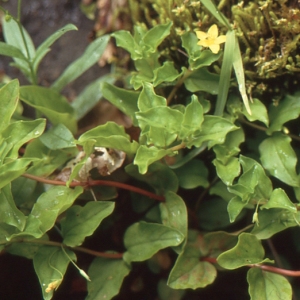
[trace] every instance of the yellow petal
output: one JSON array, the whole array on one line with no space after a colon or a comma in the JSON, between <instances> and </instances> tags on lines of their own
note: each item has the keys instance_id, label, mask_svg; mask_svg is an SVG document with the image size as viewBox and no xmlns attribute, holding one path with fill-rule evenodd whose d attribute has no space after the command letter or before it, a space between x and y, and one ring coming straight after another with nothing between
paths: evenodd
<instances>
[{"instance_id":1,"label":"yellow petal","mask_svg":"<svg viewBox=\"0 0 300 300\"><path fill-rule=\"evenodd\" d=\"M212 53L217 54L219 52L220 48L221 47L217 44L212 44L214 45L210 45L209 47L212 52Z\"/></svg>"},{"instance_id":2,"label":"yellow petal","mask_svg":"<svg viewBox=\"0 0 300 300\"><path fill-rule=\"evenodd\" d=\"M196 31L196 36L197 34L198 39L202 40L207 38L208 35L206 35L208 34L202 31Z\"/></svg>"},{"instance_id":3,"label":"yellow petal","mask_svg":"<svg viewBox=\"0 0 300 300\"><path fill-rule=\"evenodd\" d=\"M215 39L215 43L218 44L224 43L226 40L226 36L224 35L222 35L220 36Z\"/></svg>"},{"instance_id":4,"label":"yellow petal","mask_svg":"<svg viewBox=\"0 0 300 300\"><path fill-rule=\"evenodd\" d=\"M214 44L212 41L213 40L207 39L203 40L202 40L197 43L199 45L205 47L209 47Z\"/></svg>"},{"instance_id":5,"label":"yellow petal","mask_svg":"<svg viewBox=\"0 0 300 300\"><path fill-rule=\"evenodd\" d=\"M213 24L209 29L207 33L208 36L213 39L217 38L218 34L218 29L216 24Z\"/></svg>"}]
</instances>

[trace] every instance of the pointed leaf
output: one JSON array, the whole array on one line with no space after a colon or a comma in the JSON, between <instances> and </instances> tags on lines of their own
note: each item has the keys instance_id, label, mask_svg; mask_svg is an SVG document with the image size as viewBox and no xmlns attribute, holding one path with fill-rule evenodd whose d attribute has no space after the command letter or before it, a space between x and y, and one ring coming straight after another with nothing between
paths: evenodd
<instances>
[{"instance_id":1,"label":"pointed leaf","mask_svg":"<svg viewBox=\"0 0 300 300\"><path fill-rule=\"evenodd\" d=\"M145 174L147 172L148 168L149 165L154 162L157 161L167 155L170 155L174 152L170 150L159 149L155 147L147 147L143 145L138 148L134 161L134 165L137 165L141 174Z\"/></svg>"},{"instance_id":2,"label":"pointed leaf","mask_svg":"<svg viewBox=\"0 0 300 300\"><path fill-rule=\"evenodd\" d=\"M70 104L68 103L67 99L56 91L52 89L39 86L35 86L22 86L20 89L20 97L24 102L38 110L46 116L55 125L61 123L65 125L71 132L75 133L77 129L77 125L74 111Z\"/></svg>"},{"instance_id":3,"label":"pointed leaf","mask_svg":"<svg viewBox=\"0 0 300 300\"><path fill-rule=\"evenodd\" d=\"M106 124L98 126L88 131L81 135L79 139L79 143L84 143L90 140L95 140L95 146L112 148L114 149L123 151L128 154L135 154L138 148L138 144L135 140L131 142L130 137L125 131L124 127L120 126L113 122L107 122Z\"/></svg>"},{"instance_id":4,"label":"pointed leaf","mask_svg":"<svg viewBox=\"0 0 300 300\"><path fill-rule=\"evenodd\" d=\"M26 218L24 214L17 208L12 195L11 190L11 185L9 184L5 186L0 190L0 217L1 223L3 222L12 226L14 226L20 230L23 230L25 226L26 220Z\"/></svg>"},{"instance_id":5,"label":"pointed leaf","mask_svg":"<svg viewBox=\"0 0 300 300\"><path fill-rule=\"evenodd\" d=\"M141 112L146 111L151 108L154 108L158 106L167 106L167 103L165 98L161 96L156 95L152 84L144 81L143 85L143 89L139 96L138 101L138 107Z\"/></svg>"},{"instance_id":6,"label":"pointed leaf","mask_svg":"<svg viewBox=\"0 0 300 300\"><path fill-rule=\"evenodd\" d=\"M177 289L186 289L190 288L193 289L202 288L214 282L214 281L217 276L217 272L215 267L210 263L205 261L203 262L200 261L200 255L199 250L194 247L187 245L182 253L178 257L174 266L170 273L168 281L168 285L172 288Z\"/></svg>"},{"instance_id":7,"label":"pointed leaf","mask_svg":"<svg viewBox=\"0 0 300 300\"><path fill-rule=\"evenodd\" d=\"M27 169L29 165L32 161L32 159L28 158L19 158L21 159L14 160L4 164L0 166L0 189L5 186L9 183L23 174Z\"/></svg>"},{"instance_id":8,"label":"pointed leaf","mask_svg":"<svg viewBox=\"0 0 300 300\"><path fill-rule=\"evenodd\" d=\"M226 269L234 269L251 264L255 264L262 263L266 260L263 259L265 253L260 241L256 237L255 235L247 233L241 233L238 238L238 242L235 247L221 254L217 259L218 264L222 267Z\"/></svg>"},{"instance_id":9,"label":"pointed leaf","mask_svg":"<svg viewBox=\"0 0 300 300\"><path fill-rule=\"evenodd\" d=\"M259 239L267 239L271 237L277 233L282 231L290 227L299 226L300 218L300 214L291 213L291 212L285 209L272 209L268 210L263 210L258 213L258 217L259 225L256 223L251 233L255 235Z\"/></svg>"},{"instance_id":10,"label":"pointed leaf","mask_svg":"<svg viewBox=\"0 0 300 300\"><path fill-rule=\"evenodd\" d=\"M157 252L162 249L172 246L177 246L183 242L184 236L177 230L163 225L143 222L139 222L134 224L128 228L125 234L124 239L124 243L127 250L124 254L124 260L127 262L138 261L142 261L146 260L150 258Z\"/></svg>"},{"instance_id":11,"label":"pointed leaf","mask_svg":"<svg viewBox=\"0 0 300 300\"><path fill-rule=\"evenodd\" d=\"M19 154L18 152L22 145L35 138L39 137L43 132L45 128L46 124L46 119L37 119L33 121L17 121L8 125L8 127L2 132L2 136L5 138L6 142L13 145L13 146L8 155L10 158L15 159L17 158Z\"/></svg>"},{"instance_id":12,"label":"pointed leaf","mask_svg":"<svg viewBox=\"0 0 300 300\"><path fill-rule=\"evenodd\" d=\"M0 42L0 55L8 56L14 58L18 58L22 60L26 61L26 57L24 55L18 48L3 42Z\"/></svg>"},{"instance_id":13,"label":"pointed leaf","mask_svg":"<svg viewBox=\"0 0 300 300\"><path fill-rule=\"evenodd\" d=\"M12 80L12 81L4 86L0 89L0 133L8 126L11 118L17 106L18 101L19 97L19 84L18 80Z\"/></svg>"},{"instance_id":14,"label":"pointed leaf","mask_svg":"<svg viewBox=\"0 0 300 300\"><path fill-rule=\"evenodd\" d=\"M278 188L274 190L273 191L270 198L270 199L266 204L261 206L261 209L278 208L286 209L291 212L293 213L297 213L297 209L294 203L292 202L291 201L285 192L285 191L280 188Z\"/></svg>"},{"instance_id":15,"label":"pointed leaf","mask_svg":"<svg viewBox=\"0 0 300 300\"><path fill-rule=\"evenodd\" d=\"M114 208L114 202L109 202L99 201L97 202L89 202L83 207L75 205L68 209L66 213L66 217L61 221L61 227L63 238L63 243L68 246L73 247L81 245L86 237L92 235L93 233L98 227L104 218L111 214Z\"/></svg>"},{"instance_id":16,"label":"pointed leaf","mask_svg":"<svg viewBox=\"0 0 300 300\"><path fill-rule=\"evenodd\" d=\"M135 117L135 114L138 110L137 103L139 96L140 92L131 91L124 89L119 88L112 85L106 82L104 82L101 87L102 92L104 97L119 109L125 114L130 117L133 122L133 123L136 127L138 125L137 121Z\"/></svg>"},{"instance_id":17,"label":"pointed leaf","mask_svg":"<svg viewBox=\"0 0 300 300\"><path fill-rule=\"evenodd\" d=\"M64 71L62 75L52 84L52 87L57 90L60 91L69 83L73 81L77 78L97 62L103 53L105 49L110 38L110 35L105 35L98 38L91 43L86 49L82 56L81 56L76 60L69 65Z\"/></svg>"},{"instance_id":18,"label":"pointed leaf","mask_svg":"<svg viewBox=\"0 0 300 300\"><path fill-rule=\"evenodd\" d=\"M254 98L249 104L251 112L251 115L248 113L245 106L243 106L243 113L246 117L248 120L252 122L257 120L262 122L267 126L269 125L269 121L268 114L267 110L265 106L262 102L255 98Z\"/></svg>"},{"instance_id":19,"label":"pointed leaf","mask_svg":"<svg viewBox=\"0 0 300 300\"><path fill-rule=\"evenodd\" d=\"M70 260L63 251L63 250L57 247L44 246L40 248L35 256L34 255L33 262L35 271L39 279L40 285L42 289L44 300L48 300L52 299L53 293L59 286L62 281ZM76 260L75 254L67 249L65 250L71 258L72 260Z\"/></svg>"},{"instance_id":20,"label":"pointed leaf","mask_svg":"<svg viewBox=\"0 0 300 300\"><path fill-rule=\"evenodd\" d=\"M67 148L76 147L75 141L73 136L69 129L62 124L57 124L59 125L54 126L40 137L40 141L48 148L52 150L62 149Z\"/></svg>"},{"instance_id":21,"label":"pointed leaf","mask_svg":"<svg viewBox=\"0 0 300 300\"><path fill-rule=\"evenodd\" d=\"M164 82L171 82L175 80L181 75L174 66L174 63L172 62L167 61L166 63L165 61L161 67L157 68L153 71L154 75L154 77L153 86L155 87Z\"/></svg>"},{"instance_id":22,"label":"pointed leaf","mask_svg":"<svg viewBox=\"0 0 300 300\"><path fill-rule=\"evenodd\" d=\"M173 192L169 191L165 193L165 201L166 202L160 203L160 208L162 223L166 226L176 229L186 238L187 236L188 225L187 214L187 208L182 198Z\"/></svg>"},{"instance_id":23,"label":"pointed leaf","mask_svg":"<svg viewBox=\"0 0 300 300\"><path fill-rule=\"evenodd\" d=\"M278 131L282 130L282 126L287 122L291 120L296 119L299 117L300 111L300 103L299 99L300 97L300 93L297 93L293 95L286 95L284 99L279 102L278 106L273 105L271 108L270 113L270 126L266 133L270 134L274 132L274 131Z\"/></svg>"},{"instance_id":24,"label":"pointed leaf","mask_svg":"<svg viewBox=\"0 0 300 300\"><path fill-rule=\"evenodd\" d=\"M77 28L76 26L72 24L69 24L58 30L52 34L37 48L33 62L33 67L36 73L38 66L40 62L46 54L50 51L49 47L64 34L69 31L72 30L77 30Z\"/></svg>"},{"instance_id":25,"label":"pointed leaf","mask_svg":"<svg viewBox=\"0 0 300 300\"><path fill-rule=\"evenodd\" d=\"M204 122L202 123L202 127L200 133L194 136L194 139L190 142L187 143L188 148L193 145L199 147L204 143L202 142L208 141L208 146L209 148L215 145L224 143L227 133L239 129L233 123L226 119L216 116L210 115L204 116Z\"/></svg>"},{"instance_id":26,"label":"pointed leaf","mask_svg":"<svg viewBox=\"0 0 300 300\"><path fill-rule=\"evenodd\" d=\"M289 185L295 187L299 187L299 180L298 180L295 168L297 163L297 158L295 153L293 149L290 144L291 138L285 135L281 134L278 134L266 139L261 143L259 147L259 151L261 156L261 160L264 167L266 169L275 177Z\"/></svg>"},{"instance_id":27,"label":"pointed leaf","mask_svg":"<svg viewBox=\"0 0 300 300\"><path fill-rule=\"evenodd\" d=\"M290 284L288 280L284 276L264 271L258 268L253 268L248 271L247 276L247 280L249 284L249 293L251 297L251 300L292 300L292 289Z\"/></svg>"},{"instance_id":28,"label":"pointed leaf","mask_svg":"<svg viewBox=\"0 0 300 300\"><path fill-rule=\"evenodd\" d=\"M88 295L86 300L105 299L111 299L118 294L124 279L129 273L130 269L129 265L122 260L116 260L98 257L94 260L90 266L88 273L91 279L88 283Z\"/></svg>"},{"instance_id":29,"label":"pointed leaf","mask_svg":"<svg viewBox=\"0 0 300 300\"><path fill-rule=\"evenodd\" d=\"M116 80L111 74L107 74L88 84L78 96L72 101L71 105L74 109L76 113L76 117L78 121L80 119L89 112L97 103L103 99L103 93L101 89L101 85L104 83L113 84Z\"/></svg>"}]
</instances>

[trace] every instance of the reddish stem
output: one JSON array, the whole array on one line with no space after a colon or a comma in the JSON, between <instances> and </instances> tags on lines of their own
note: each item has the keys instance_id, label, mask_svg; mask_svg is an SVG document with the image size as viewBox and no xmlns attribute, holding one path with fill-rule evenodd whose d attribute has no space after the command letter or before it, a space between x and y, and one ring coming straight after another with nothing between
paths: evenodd
<instances>
[{"instance_id":1,"label":"reddish stem","mask_svg":"<svg viewBox=\"0 0 300 300\"><path fill-rule=\"evenodd\" d=\"M274 273L286 276L295 277L300 277L300 271L296 271L288 270L271 266L267 265L259 264L249 264L248 267L253 268L260 268L260 269L265 271ZM217 259L216 258L208 257L204 257L200 259L202 260L200 261L205 261L215 264L217 263Z\"/></svg>"},{"instance_id":2,"label":"reddish stem","mask_svg":"<svg viewBox=\"0 0 300 300\"><path fill-rule=\"evenodd\" d=\"M155 200L163 202L166 200L163 196L157 195L151 192L126 184L113 181L99 180L90 180L87 182L77 182L75 181L71 182L70 187L81 186L85 188L102 185L103 186L110 186L120 188L127 190L147 196ZM66 182L57 180L53 180L25 173L21 176L40 182L48 184L57 185L66 185Z\"/></svg>"}]
</instances>

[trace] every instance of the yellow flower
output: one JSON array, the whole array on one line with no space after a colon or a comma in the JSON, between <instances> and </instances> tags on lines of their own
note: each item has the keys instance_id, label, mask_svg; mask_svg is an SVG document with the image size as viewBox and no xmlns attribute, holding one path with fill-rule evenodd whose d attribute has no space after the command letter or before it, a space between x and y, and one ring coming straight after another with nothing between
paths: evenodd
<instances>
[{"instance_id":1,"label":"yellow flower","mask_svg":"<svg viewBox=\"0 0 300 300\"><path fill-rule=\"evenodd\" d=\"M199 40L200 40L197 44L201 46L210 48L211 51L215 54L217 54L219 52L220 48L220 44L225 42L226 40L226 36L224 35L218 36L218 30L217 25L214 24L209 28L207 33L206 33L202 31L196 31L196 34Z\"/></svg>"}]
</instances>

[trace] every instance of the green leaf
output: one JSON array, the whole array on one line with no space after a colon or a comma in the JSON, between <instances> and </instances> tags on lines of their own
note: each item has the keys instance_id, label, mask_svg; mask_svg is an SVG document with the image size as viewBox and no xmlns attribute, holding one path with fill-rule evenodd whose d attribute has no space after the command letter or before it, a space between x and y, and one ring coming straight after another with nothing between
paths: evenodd
<instances>
[{"instance_id":1,"label":"green leaf","mask_svg":"<svg viewBox=\"0 0 300 300\"><path fill-rule=\"evenodd\" d=\"M165 194L165 202L161 203L160 202L160 207L161 217L163 225L176 229L186 238L187 236L188 225L187 214L187 208L182 198L173 192L168 190Z\"/></svg>"},{"instance_id":2,"label":"green leaf","mask_svg":"<svg viewBox=\"0 0 300 300\"><path fill-rule=\"evenodd\" d=\"M96 257L90 266L88 273L91 279L88 283L88 295L85 300L106 299L111 299L118 294L124 279L129 273L131 269L130 269L129 265L122 260L116 260L98 257Z\"/></svg>"},{"instance_id":3,"label":"green leaf","mask_svg":"<svg viewBox=\"0 0 300 300\"><path fill-rule=\"evenodd\" d=\"M151 108L144 112L138 112L136 113L136 117L139 123L146 124L155 127L160 128L168 132L169 133L175 133L179 132L181 128L181 124L183 120L183 115L180 111L164 106L158 106L160 107L155 107Z\"/></svg>"},{"instance_id":4,"label":"green leaf","mask_svg":"<svg viewBox=\"0 0 300 300\"><path fill-rule=\"evenodd\" d=\"M139 96L137 104L140 111L144 112L152 108L154 108L160 106L167 106L167 103L165 98L161 96L156 95L152 84L144 81L143 85L143 89Z\"/></svg>"},{"instance_id":5,"label":"green leaf","mask_svg":"<svg viewBox=\"0 0 300 300\"><path fill-rule=\"evenodd\" d=\"M224 231L213 231L215 232L211 232L204 235L203 238L204 243L200 243L199 249L201 250L202 256L207 256L211 257L216 258L222 253L230 249L235 246L238 240L237 236L238 234L239 233L235 233L231 234Z\"/></svg>"},{"instance_id":6,"label":"green leaf","mask_svg":"<svg viewBox=\"0 0 300 300\"><path fill-rule=\"evenodd\" d=\"M60 91L69 83L73 81L77 78L97 62L105 50L110 37L109 35L105 35L98 38L91 43L86 49L82 56L81 56L67 67L62 74L52 85L53 88Z\"/></svg>"},{"instance_id":7,"label":"green leaf","mask_svg":"<svg viewBox=\"0 0 300 300\"><path fill-rule=\"evenodd\" d=\"M226 41L224 49L224 54L222 62L221 71L220 76L219 87L215 112L214 114L218 116L222 116L224 111L225 106L227 101L229 88L230 84L232 69L234 58L234 53L235 49L237 46L237 40L234 31L231 30L227 32L226 37Z\"/></svg>"},{"instance_id":8,"label":"green leaf","mask_svg":"<svg viewBox=\"0 0 300 300\"><path fill-rule=\"evenodd\" d=\"M40 229L42 232L46 232L54 226L56 219L59 215L70 207L79 195L83 192L83 188L78 186L74 189L69 188L65 186L53 186L49 189L39 197L36 203L33 207L29 218L31 217L41 221Z\"/></svg>"},{"instance_id":9,"label":"green leaf","mask_svg":"<svg viewBox=\"0 0 300 300\"><path fill-rule=\"evenodd\" d=\"M164 248L172 246L177 246L181 244L184 240L184 236L177 230L163 225L143 222L139 222L134 224L127 229L124 238L124 244L127 249L123 257L126 262L139 261L143 261L148 259L152 257L155 253Z\"/></svg>"},{"instance_id":10,"label":"green leaf","mask_svg":"<svg viewBox=\"0 0 300 300\"><path fill-rule=\"evenodd\" d=\"M247 280L249 284L249 293L251 297L251 300L283 300L281 299L287 300L292 299L292 289L290 284L288 280L284 276L265 271L258 268L251 268L247 274Z\"/></svg>"},{"instance_id":11,"label":"green leaf","mask_svg":"<svg viewBox=\"0 0 300 300\"><path fill-rule=\"evenodd\" d=\"M18 48L11 45L7 44L3 42L0 42L0 55L8 56L13 58L17 58L26 61L26 57L24 55Z\"/></svg>"},{"instance_id":12,"label":"green leaf","mask_svg":"<svg viewBox=\"0 0 300 300\"><path fill-rule=\"evenodd\" d=\"M52 299L53 293L59 286L62 281L70 260L63 251L63 250L57 247L44 246L40 247L36 255L34 256L33 261L35 271L39 279L40 285L42 289L44 300L48 300ZM67 249L65 250L73 261L77 259L74 253ZM53 284L53 288L51 289L51 284ZM48 291L47 288L51 290Z\"/></svg>"},{"instance_id":13,"label":"green leaf","mask_svg":"<svg viewBox=\"0 0 300 300\"><path fill-rule=\"evenodd\" d=\"M268 210L264 210L260 211L258 215L259 225L256 223L251 233L255 235L259 239L267 239L271 237L275 234L284 230L291 227L299 226L300 218L299 214L292 213L285 209L270 209Z\"/></svg>"},{"instance_id":14,"label":"green leaf","mask_svg":"<svg viewBox=\"0 0 300 300\"><path fill-rule=\"evenodd\" d=\"M143 145L138 148L134 161L134 165L137 165L141 174L145 174L147 171L150 164L164 157L164 156L173 154L173 151L169 150L159 149L155 147L147 147Z\"/></svg>"},{"instance_id":15,"label":"green leaf","mask_svg":"<svg viewBox=\"0 0 300 300\"><path fill-rule=\"evenodd\" d=\"M221 229L230 225L229 219L227 211L227 204L223 199L217 198L212 198L214 199L209 199L209 201L204 201L197 212L198 219L200 228L201 228L207 231L212 231Z\"/></svg>"},{"instance_id":16,"label":"green leaf","mask_svg":"<svg viewBox=\"0 0 300 300\"><path fill-rule=\"evenodd\" d=\"M154 75L153 86L155 87L164 82L171 82L175 80L181 75L174 66L174 63L172 62L166 61L168 62L164 62L162 66L157 68L153 71Z\"/></svg>"},{"instance_id":17,"label":"green leaf","mask_svg":"<svg viewBox=\"0 0 300 300\"><path fill-rule=\"evenodd\" d=\"M32 161L32 159L28 158L19 158L21 159L14 160L4 164L0 166L0 189L7 185L9 183L23 174L27 169L29 165Z\"/></svg>"},{"instance_id":18,"label":"green leaf","mask_svg":"<svg viewBox=\"0 0 300 300\"><path fill-rule=\"evenodd\" d=\"M111 214L114 208L114 202L108 202L100 201L98 202L89 202L83 207L75 205L68 209L66 213L66 217L61 221L61 227L63 238L63 243L68 246L73 247L81 245L86 237L92 235L93 233L98 227L104 218Z\"/></svg>"},{"instance_id":19,"label":"green leaf","mask_svg":"<svg viewBox=\"0 0 300 300\"><path fill-rule=\"evenodd\" d=\"M11 190L11 186L12 185L8 184L7 185L3 187L0 191L0 217L1 223L3 222L19 229L19 230L23 230L25 226L26 220L26 218L24 214L17 208L12 195Z\"/></svg>"},{"instance_id":20,"label":"green leaf","mask_svg":"<svg viewBox=\"0 0 300 300\"><path fill-rule=\"evenodd\" d=\"M147 173L143 175L139 173L137 166L131 164L126 166L125 169L126 173L135 178L148 184L154 189L157 194L162 195L166 191L170 191L177 192L178 188L178 180L174 172L167 166L159 162L155 162L149 166Z\"/></svg>"},{"instance_id":21,"label":"green leaf","mask_svg":"<svg viewBox=\"0 0 300 300\"><path fill-rule=\"evenodd\" d=\"M298 118L300 113L300 103L299 101L300 93L297 93L293 95L286 95L284 99L280 101L278 105L272 105L270 111L269 115L270 121L270 126L268 130L267 131L268 134L272 134L274 131L278 131L282 130L282 126L287 122Z\"/></svg>"},{"instance_id":22,"label":"green leaf","mask_svg":"<svg viewBox=\"0 0 300 300\"><path fill-rule=\"evenodd\" d=\"M220 144L224 143L227 134L232 131L239 129L233 123L226 119L217 116L205 115L201 130L199 134L195 134L193 140L187 143L188 148L192 146L200 147L204 142L208 141L208 147L210 148L217 144Z\"/></svg>"},{"instance_id":23,"label":"green leaf","mask_svg":"<svg viewBox=\"0 0 300 300\"><path fill-rule=\"evenodd\" d=\"M217 174L220 179L227 185L232 185L234 179L239 175L241 170L240 165L238 158L234 157L230 157L227 162L228 163L224 164L220 161L216 159L212 161L214 165L215 165Z\"/></svg>"},{"instance_id":24,"label":"green leaf","mask_svg":"<svg viewBox=\"0 0 300 300\"><path fill-rule=\"evenodd\" d=\"M54 126L40 137L40 141L48 148L52 150L55 150L67 148L76 147L76 146L73 135L72 134L66 126L62 124L57 124L59 125Z\"/></svg>"},{"instance_id":25,"label":"green leaf","mask_svg":"<svg viewBox=\"0 0 300 300\"><path fill-rule=\"evenodd\" d=\"M43 132L45 128L46 124L46 119L37 119L33 121L17 121L8 125L2 133L3 137L7 143L13 145L12 150L11 148L10 152L6 155L12 159L16 159L19 155L18 152L22 145L35 138L39 137Z\"/></svg>"},{"instance_id":26,"label":"green leaf","mask_svg":"<svg viewBox=\"0 0 300 300\"><path fill-rule=\"evenodd\" d=\"M104 82L101 87L101 91L102 91L104 97L125 114L130 117L133 122L133 123L136 127L138 125L137 121L135 117L135 114L138 110L137 102L139 97L140 92L131 91L124 89L119 88L112 85L106 82Z\"/></svg>"},{"instance_id":27,"label":"green leaf","mask_svg":"<svg viewBox=\"0 0 300 300\"><path fill-rule=\"evenodd\" d=\"M180 187L184 188L185 189L193 189L200 186L205 188L209 186L208 177L208 171L206 167L202 161L197 159L194 159L180 167L174 170L178 178Z\"/></svg>"},{"instance_id":28,"label":"green leaf","mask_svg":"<svg viewBox=\"0 0 300 300\"><path fill-rule=\"evenodd\" d=\"M135 141L130 142L130 137L125 131L124 127L120 126L113 122L108 122L104 125L100 125L86 132L80 136L79 140L79 144L85 143L90 140L95 140L95 146L112 148L123 151L128 154L135 154L139 144Z\"/></svg>"},{"instance_id":29,"label":"green leaf","mask_svg":"<svg viewBox=\"0 0 300 300\"><path fill-rule=\"evenodd\" d=\"M116 43L118 47L121 47L128 51L131 55L131 59L134 60L140 59L143 57L142 52L142 48L137 43L130 33L129 31L121 30L118 31L113 33L112 36L113 37L116 39Z\"/></svg>"},{"instance_id":30,"label":"green leaf","mask_svg":"<svg viewBox=\"0 0 300 300\"><path fill-rule=\"evenodd\" d=\"M297 163L297 157L293 149L290 144L291 138L285 135L278 133L271 137L264 140L259 146L259 150L261 157L262 164L267 171L272 175L278 179L291 186L295 187L299 187L299 180L298 180L295 168Z\"/></svg>"},{"instance_id":31,"label":"green leaf","mask_svg":"<svg viewBox=\"0 0 300 300\"><path fill-rule=\"evenodd\" d=\"M231 28L229 21L226 18L217 8L214 3L210 0L201 0L201 2L205 7L220 23L225 26L230 30Z\"/></svg>"},{"instance_id":32,"label":"green leaf","mask_svg":"<svg viewBox=\"0 0 300 300\"><path fill-rule=\"evenodd\" d=\"M4 86L0 89L0 133L8 126L11 118L17 106L18 101L19 97L19 84L18 80L15 79L10 82Z\"/></svg>"},{"instance_id":33,"label":"green leaf","mask_svg":"<svg viewBox=\"0 0 300 300\"><path fill-rule=\"evenodd\" d=\"M20 89L20 97L24 102L33 107L39 111L47 117L52 123L54 125L61 123L65 125L71 132L75 133L77 130L77 124L74 111L70 104L68 102L66 98L53 89L37 86L22 86Z\"/></svg>"},{"instance_id":34,"label":"green leaf","mask_svg":"<svg viewBox=\"0 0 300 300\"><path fill-rule=\"evenodd\" d=\"M169 22L165 24L159 24L155 26L154 26L149 30L146 33L142 38L140 43L141 47L145 45L147 49L146 51L152 53L154 53L157 48L161 43L170 33L171 28L173 24L172 22Z\"/></svg>"},{"instance_id":35,"label":"green leaf","mask_svg":"<svg viewBox=\"0 0 300 300\"><path fill-rule=\"evenodd\" d=\"M50 46L63 35L67 32L71 30L77 30L77 28L76 26L72 24L68 24L55 32L51 35L37 48L33 62L33 67L36 73L39 65L39 64L44 57L50 50Z\"/></svg>"},{"instance_id":36,"label":"green leaf","mask_svg":"<svg viewBox=\"0 0 300 300\"><path fill-rule=\"evenodd\" d=\"M187 90L191 92L195 92L202 91L207 92L214 95L217 95L219 90L219 75L217 75L208 71L207 68L202 68L192 72L184 81L184 84Z\"/></svg>"},{"instance_id":37,"label":"green leaf","mask_svg":"<svg viewBox=\"0 0 300 300\"><path fill-rule=\"evenodd\" d=\"M185 289L189 288L193 289L202 288L214 282L217 275L216 268L212 264L208 262L204 262L200 261L201 255L199 244L199 240L196 238L192 240L189 235L189 240L183 252L179 255L173 268L170 273L168 281L168 285L172 288L177 289Z\"/></svg>"},{"instance_id":38,"label":"green leaf","mask_svg":"<svg viewBox=\"0 0 300 300\"><path fill-rule=\"evenodd\" d=\"M238 242L235 247L221 254L217 259L218 264L222 267L226 269L230 269L230 270L234 269L251 264L257 264L265 262L271 262L267 259L263 260L264 254L265 256L264 249L260 242L255 235L247 233L241 233L238 238Z\"/></svg>"},{"instance_id":39,"label":"green leaf","mask_svg":"<svg viewBox=\"0 0 300 300\"><path fill-rule=\"evenodd\" d=\"M69 160L77 155L78 151L76 147L69 148L65 149L52 150L46 147L38 138L27 145L23 158L27 157L33 159L35 159L32 166L28 169L28 173L33 174L37 176L47 176L51 174L58 168L65 164Z\"/></svg>"},{"instance_id":40,"label":"green leaf","mask_svg":"<svg viewBox=\"0 0 300 300\"><path fill-rule=\"evenodd\" d=\"M190 103L186 106L183 118L182 127L179 136L180 139L184 139L187 138L195 132L195 131L200 130L204 119L203 114L203 108L202 106L198 100L197 96L193 95Z\"/></svg>"},{"instance_id":41,"label":"green leaf","mask_svg":"<svg viewBox=\"0 0 300 300\"><path fill-rule=\"evenodd\" d=\"M270 199L266 204L261 206L261 209L280 208L285 209L293 213L297 213L297 209L294 203L292 202L291 201L285 192L285 191L280 188L278 188L274 190L273 191L270 198Z\"/></svg>"},{"instance_id":42,"label":"green leaf","mask_svg":"<svg viewBox=\"0 0 300 300\"><path fill-rule=\"evenodd\" d=\"M269 122L268 113L266 108L264 104L259 100L255 98L249 103L249 104L251 112L251 115L248 113L245 106L243 106L243 113L246 117L248 120L252 122L257 120L262 122L267 126L269 126Z\"/></svg>"},{"instance_id":43,"label":"green leaf","mask_svg":"<svg viewBox=\"0 0 300 300\"><path fill-rule=\"evenodd\" d=\"M72 101L71 105L74 109L76 113L76 117L78 121L80 119L85 115L102 99L103 99L103 94L101 89L101 85L104 83L112 84L115 82L115 78L110 74L107 74L94 81L87 85L81 93Z\"/></svg>"},{"instance_id":44,"label":"green leaf","mask_svg":"<svg viewBox=\"0 0 300 300\"><path fill-rule=\"evenodd\" d=\"M234 196L229 202L227 207L228 215L229 213L230 222L233 223L237 217L241 212L245 206L247 206L248 203L242 200L242 198L238 196Z\"/></svg>"},{"instance_id":45,"label":"green leaf","mask_svg":"<svg viewBox=\"0 0 300 300\"><path fill-rule=\"evenodd\" d=\"M13 19L6 21L4 17L2 24L3 28L3 33L7 44L15 47L21 51L26 58L27 61L19 58L13 58L16 64L26 77L31 81L33 80L30 73L30 68L29 63L34 59L35 55L35 48L31 38L25 28L22 26L19 27L18 23ZM21 32L22 29L22 34Z\"/></svg>"},{"instance_id":46,"label":"green leaf","mask_svg":"<svg viewBox=\"0 0 300 300\"><path fill-rule=\"evenodd\" d=\"M28 259L33 259L34 257L37 253L39 249L39 248L44 247L43 242L43 241L47 241L49 240L47 235L43 235L40 239L35 239L36 243L32 242L33 241L26 242L26 240L21 240L23 241L19 243L17 242L11 244L6 248L8 253L13 254L11 255L16 255L24 257Z\"/></svg>"}]
</instances>

